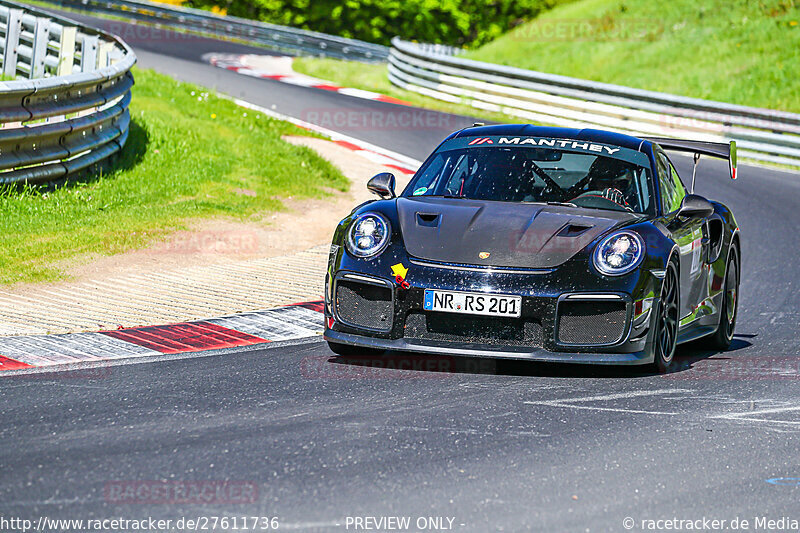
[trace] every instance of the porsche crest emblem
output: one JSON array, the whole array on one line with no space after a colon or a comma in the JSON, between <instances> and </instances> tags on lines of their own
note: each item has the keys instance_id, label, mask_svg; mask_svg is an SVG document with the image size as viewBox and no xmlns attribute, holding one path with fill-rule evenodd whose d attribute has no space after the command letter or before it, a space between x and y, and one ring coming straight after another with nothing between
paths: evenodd
<instances>
[{"instance_id":1,"label":"porsche crest emblem","mask_svg":"<svg viewBox=\"0 0 800 533\"><path fill-rule=\"evenodd\" d=\"M480 252L478 255L480 259L486 259L490 257L490 252Z\"/></svg>"}]
</instances>

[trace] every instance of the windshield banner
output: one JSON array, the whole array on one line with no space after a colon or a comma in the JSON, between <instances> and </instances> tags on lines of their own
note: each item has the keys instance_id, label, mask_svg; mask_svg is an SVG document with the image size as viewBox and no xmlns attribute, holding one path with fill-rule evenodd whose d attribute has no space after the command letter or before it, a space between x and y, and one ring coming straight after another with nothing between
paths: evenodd
<instances>
[{"instance_id":1,"label":"windshield banner","mask_svg":"<svg viewBox=\"0 0 800 533\"><path fill-rule=\"evenodd\" d=\"M483 136L481 137L465 137L448 140L441 145L437 152L467 148L542 148L553 149L559 152L590 153L627 161L647 168L651 165L645 153L627 148L595 142L571 139L523 136Z\"/></svg>"}]
</instances>

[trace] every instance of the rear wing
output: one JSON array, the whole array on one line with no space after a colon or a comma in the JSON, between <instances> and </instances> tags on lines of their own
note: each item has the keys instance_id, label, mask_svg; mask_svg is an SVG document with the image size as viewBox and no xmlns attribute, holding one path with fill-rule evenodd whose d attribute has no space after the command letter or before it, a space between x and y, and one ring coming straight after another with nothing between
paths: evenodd
<instances>
[{"instance_id":1,"label":"rear wing","mask_svg":"<svg viewBox=\"0 0 800 533\"><path fill-rule=\"evenodd\" d=\"M736 142L722 143L686 140L669 138L653 138L647 137L646 140L657 144L666 150L694 153L695 168L700 155L706 155L718 158L729 160L730 176L734 181L737 177L737 168L738 164ZM693 186L694 184L694 172L693 174Z\"/></svg>"}]
</instances>

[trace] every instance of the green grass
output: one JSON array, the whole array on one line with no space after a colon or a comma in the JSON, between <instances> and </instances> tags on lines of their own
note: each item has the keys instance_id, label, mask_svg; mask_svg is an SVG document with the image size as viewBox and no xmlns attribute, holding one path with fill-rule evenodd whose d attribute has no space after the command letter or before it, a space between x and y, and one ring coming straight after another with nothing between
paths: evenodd
<instances>
[{"instance_id":1,"label":"green grass","mask_svg":"<svg viewBox=\"0 0 800 533\"><path fill-rule=\"evenodd\" d=\"M321 197L330 189L347 190L348 182L337 169L308 148L290 145L279 138L286 134L306 134L304 130L244 109L203 89L148 70L135 70L136 83L132 101L130 135L115 172L52 190L30 187L23 190L8 188L0 191L0 283L51 281L66 277L58 265L98 254L113 254L145 246L187 226L192 220L221 216L257 222L267 212L282 209L280 197Z\"/></svg>"},{"instance_id":2,"label":"green grass","mask_svg":"<svg viewBox=\"0 0 800 533\"><path fill-rule=\"evenodd\" d=\"M605 82L745 105L800 112L800 77L797 72L800 58L800 4L797 0L672 0L668 2L653 2L649 0L584 0L571 4L563 5L468 55L472 59ZM575 31L579 22L587 22L597 29L574 40L542 38L556 29ZM620 31L624 38L615 38Z\"/></svg>"},{"instance_id":3,"label":"green grass","mask_svg":"<svg viewBox=\"0 0 800 533\"><path fill-rule=\"evenodd\" d=\"M559 6L493 42L466 54L468 58L586 79L745 105L800 112L800 0L672 0L668 2L654 2L650 0L581 0ZM304 59L296 62L296 70L346 86L378 91L430 108L495 118L470 107L446 104L427 97L393 88L386 79L386 65L366 66L326 60Z\"/></svg>"}]
</instances>

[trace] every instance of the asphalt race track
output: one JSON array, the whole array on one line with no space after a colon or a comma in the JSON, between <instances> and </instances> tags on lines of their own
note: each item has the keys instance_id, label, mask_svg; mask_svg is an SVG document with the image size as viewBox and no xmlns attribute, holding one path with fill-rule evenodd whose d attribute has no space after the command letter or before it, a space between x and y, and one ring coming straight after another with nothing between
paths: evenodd
<instances>
[{"instance_id":1,"label":"asphalt race track","mask_svg":"<svg viewBox=\"0 0 800 533\"><path fill-rule=\"evenodd\" d=\"M748 519L752 531L755 517L800 519L800 439L800 341L800 292L797 280L800 214L800 175L742 165L738 182L728 180L724 163L703 159L698 173L698 192L732 207L742 230L743 272L738 329L732 351L716 354L695 346L681 348L680 371L662 377L635 371L461 359L440 361L449 372L376 370L355 361L335 359L324 343L315 342L209 357L194 357L103 367L103 372L8 376L0 381L0 510L4 516L63 518L245 516L277 516L282 530L348 531L346 517L397 516L453 518L452 531L626 531L622 520L631 517L638 532L646 519ZM196 38L153 43L132 41L142 67L156 69L307 121L310 110L330 109L356 113L425 112L437 126L414 129L343 128L341 132L421 160L445 134L473 120L241 76L201 63L206 52L247 53L246 47ZM208 501L189 498L118 498L112 488L162 480L173 482L232 482L250 487L244 497ZM689 159L677 159L680 171L690 177Z\"/></svg>"}]
</instances>

